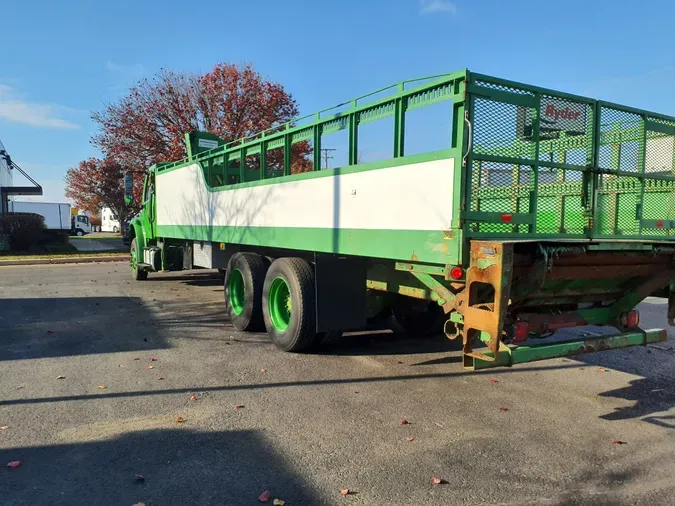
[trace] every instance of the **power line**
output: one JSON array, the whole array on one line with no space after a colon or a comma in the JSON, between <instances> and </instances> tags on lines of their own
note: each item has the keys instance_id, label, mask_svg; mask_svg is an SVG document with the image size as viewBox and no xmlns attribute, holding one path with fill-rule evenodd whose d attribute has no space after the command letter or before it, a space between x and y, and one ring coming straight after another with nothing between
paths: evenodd
<instances>
[{"instance_id":1,"label":"power line","mask_svg":"<svg viewBox=\"0 0 675 506\"><path fill-rule=\"evenodd\" d=\"M329 156L329 153L338 150L335 148L321 148L322 155L324 162L324 169L330 168L328 166L328 160L334 158L333 156Z\"/></svg>"}]
</instances>

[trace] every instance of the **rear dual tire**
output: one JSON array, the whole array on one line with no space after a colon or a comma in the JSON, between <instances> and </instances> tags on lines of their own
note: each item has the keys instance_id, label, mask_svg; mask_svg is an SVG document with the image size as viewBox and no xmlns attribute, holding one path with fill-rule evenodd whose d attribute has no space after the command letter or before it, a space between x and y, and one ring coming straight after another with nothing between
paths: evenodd
<instances>
[{"instance_id":1,"label":"rear dual tire","mask_svg":"<svg viewBox=\"0 0 675 506\"><path fill-rule=\"evenodd\" d=\"M263 291L263 316L266 329L275 345L284 351L297 352L309 349L316 340L316 312L314 271L308 262L299 258L281 258L274 261L267 272L265 279Z\"/></svg>"},{"instance_id":2,"label":"rear dual tire","mask_svg":"<svg viewBox=\"0 0 675 506\"><path fill-rule=\"evenodd\" d=\"M227 312L234 327L241 331L260 331L265 329L275 345L283 351L298 352L310 349L325 336L316 334L316 311L314 270L308 262L300 258L280 258L270 262L270 259L251 253L237 253L229 261L224 283Z\"/></svg>"},{"instance_id":3,"label":"rear dual tire","mask_svg":"<svg viewBox=\"0 0 675 506\"><path fill-rule=\"evenodd\" d=\"M241 331L260 331L264 329L262 314L262 294L265 277L269 264L265 258L252 253L237 253L230 259L224 281L224 288L227 314L234 327Z\"/></svg>"}]
</instances>

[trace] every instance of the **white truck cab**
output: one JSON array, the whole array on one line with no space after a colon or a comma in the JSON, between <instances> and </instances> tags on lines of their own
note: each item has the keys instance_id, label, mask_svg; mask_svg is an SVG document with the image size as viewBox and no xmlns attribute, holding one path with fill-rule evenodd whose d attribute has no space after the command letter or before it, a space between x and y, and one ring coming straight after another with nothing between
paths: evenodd
<instances>
[{"instance_id":1,"label":"white truck cab","mask_svg":"<svg viewBox=\"0 0 675 506\"><path fill-rule=\"evenodd\" d=\"M91 227L89 219L86 215L75 215L71 217L71 234L79 236L82 236L86 234L91 233Z\"/></svg>"}]
</instances>

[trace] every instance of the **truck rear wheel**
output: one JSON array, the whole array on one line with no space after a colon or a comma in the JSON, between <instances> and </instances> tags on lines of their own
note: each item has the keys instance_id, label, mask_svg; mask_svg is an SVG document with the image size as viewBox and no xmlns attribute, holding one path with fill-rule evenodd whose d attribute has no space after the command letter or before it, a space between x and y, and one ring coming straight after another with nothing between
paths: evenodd
<instances>
[{"instance_id":1,"label":"truck rear wheel","mask_svg":"<svg viewBox=\"0 0 675 506\"><path fill-rule=\"evenodd\" d=\"M229 261L224 283L225 300L228 316L235 328L241 331L258 331L264 329L262 313L262 294L266 271L269 264L259 255L251 253L236 253Z\"/></svg>"},{"instance_id":2,"label":"truck rear wheel","mask_svg":"<svg viewBox=\"0 0 675 506\"><path fill-rule=\"evenodd\" d=\"M285 351L296 352L308 349L313 343L316 337L316 315L314 273L313 269L305 260L298 258L279 258L272 263L265 278L263 293L263 314L266 329L275 345Z\"/></svg>"},{"instance_id":3,"label":"truck rear wheel","mask_svg":"<svg viewBox=\"0 0 675 506\"><path fill-rule=\"evenodd\" d=\"M132 271L132 278L137 281L146 280L148 276L148 272L139 268L138 265L138 258L139 258L136 238L133 238L131 243L130 250L130 255Z\"/></svg>"}]
</instances>

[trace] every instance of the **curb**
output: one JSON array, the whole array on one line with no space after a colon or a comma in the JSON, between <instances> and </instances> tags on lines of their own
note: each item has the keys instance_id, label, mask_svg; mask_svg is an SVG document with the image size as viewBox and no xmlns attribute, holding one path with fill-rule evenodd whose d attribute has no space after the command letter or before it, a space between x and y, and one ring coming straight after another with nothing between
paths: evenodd
<instances>
[{"instance_id":1,"label":"curb","mask_svg":"<svg viewBox=\"0 0 675 506\"><path fill-rule=\"evenodd\" d=\"M129 256L104 256L99 256L66 258L44 259L9 260L6 261L0 260L0 267L5 266L36 265L57 264L89 263L104 262L129 262Z\"/></svg>"}]
</instances>

